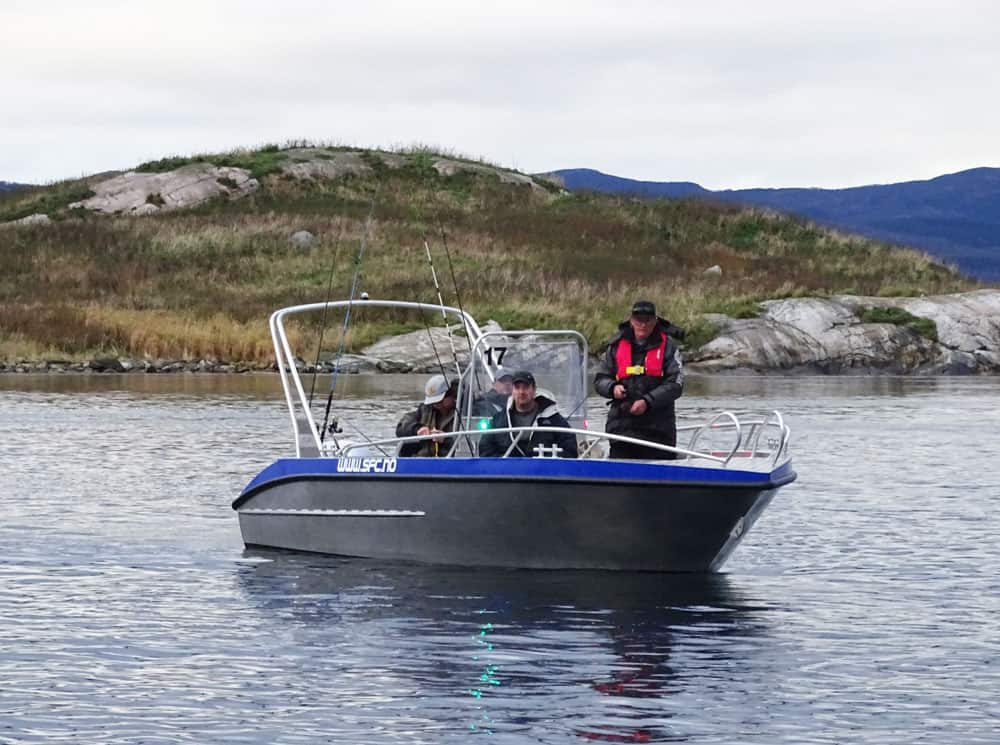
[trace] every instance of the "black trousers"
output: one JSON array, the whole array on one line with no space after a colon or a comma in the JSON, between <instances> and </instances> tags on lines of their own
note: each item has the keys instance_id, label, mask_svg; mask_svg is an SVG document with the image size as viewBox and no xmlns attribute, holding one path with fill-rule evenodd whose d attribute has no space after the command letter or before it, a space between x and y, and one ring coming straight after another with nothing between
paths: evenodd
<instances>
[{"instance_id":1,"label":"black trousers","mask_svg":"<svg viewBox=\"0 0 1000 745\"><path fill-rule=\"evenodd\" d=\"M609 459L671 460L677 457L674 453L640 445L615 441L611 441L610 446ZM660 444L672 446L676 445L676 433L652 432L623 432L622 435L656 442Z\"/></svg>"}]
</instances>

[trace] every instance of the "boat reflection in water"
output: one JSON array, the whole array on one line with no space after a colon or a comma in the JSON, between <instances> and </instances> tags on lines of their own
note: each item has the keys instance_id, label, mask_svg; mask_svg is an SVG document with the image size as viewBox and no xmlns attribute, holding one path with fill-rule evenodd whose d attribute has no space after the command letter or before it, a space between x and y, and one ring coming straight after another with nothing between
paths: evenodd
<instances>
[{"instance_id":1,"label":"boat reflection in water","mask_svg":"<svg viewBox=\"0 0 1000 745\"><path fill-rule=\"evenodd\" d=\"M748 601L723 574L670 574L564 570L536 571L397 563L249 548L236 576L257 614L275 640L274 655L281 656L280 639L293 635L295 651L304 644L317 652L297 674L322 676L327 706L345 707L352 696L363 696L383 728L395 721L426 737L428 729L452 736L464 730L537 737L554 734L608 742L649 742L673 738L690 723L692 678L727 685L735 667L744 668L765 645L767 606Z\"/></svg>"}]
</instances>

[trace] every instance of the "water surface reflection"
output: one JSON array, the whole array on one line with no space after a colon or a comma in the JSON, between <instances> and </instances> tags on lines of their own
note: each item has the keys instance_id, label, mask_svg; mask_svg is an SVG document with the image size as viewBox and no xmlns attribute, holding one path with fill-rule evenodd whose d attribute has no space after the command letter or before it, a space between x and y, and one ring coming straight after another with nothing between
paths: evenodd
<instances>
[{"instance_id":1,"label":"water surface reflection","mask_svg":"<svg viewBox=\"0 0 1000 745\"><path fill-rule=\"evenodd\" d=\"M298 627L297 644L305 634L319 646L332 645L346 662L342 674L347 679L394 677L395 689L417 692L428 708L461 709L470 731L538 735L548 729L590 740L644 742L671 740L683 725L670 721L679 714L666 700L685 691L691 680L734 666L752 665L753 651L765 644L767 606L748 600L724 575L700 576L594 572L535 572L489 569L467 569L301 555L256 549L246 552L236 580L261 619L279 618Z\"/></svg>"},{"instance_id":2,"label":"water surface reflection","mask_svg":"<svg viewBox=\"0 0 1000 745\"><path fill-rule=\"evenodd\" d=\"M1000 378L690 378L678 412L686 419L721 410L781 409L791 426L798 481L782 491L719 577L469 570L244 551L231 501L254 474L290 450L288 417L276 375L46 376L0 375L0 503L0 743L27 743L467 743L471 733L491 732L490 741L560 743L573 741L738 743L995 743L1000 720L996 658L1000 652L1000 525L995 504L1000 485L992 460L1000 421ZM418 400L424 376L341 376L335 408L341 418L390 435L396 417ZM320 379L316 399L325 404L327 381Z\"/></svg>"}]
</instances>

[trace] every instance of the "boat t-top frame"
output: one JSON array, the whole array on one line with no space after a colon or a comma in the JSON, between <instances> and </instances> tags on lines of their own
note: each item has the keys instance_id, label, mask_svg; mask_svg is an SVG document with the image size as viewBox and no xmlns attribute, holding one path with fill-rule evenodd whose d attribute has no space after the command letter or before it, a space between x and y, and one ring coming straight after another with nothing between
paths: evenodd
<instances>
[{"instance_id":1,"label":"boat t-top frame","mask_svg":"<svg viewBox=\"0 0 1000 745\"><path fill-rule=\"evenodd\" d=\"M285 319L296 314L365 306L439 313L454 320L468 338L469 358L464 370L457 359L458 387L457 400L464 411L455 419L465 425L448 434L454 441L467 443L462 450L465 456L478 457L477 443L484 430L477 423L470 390L480 374L492 381L505 372L512 372L529 357L513 355L505 362L497 353L497 340L542 344L555 342L562 345L562 354L574 349L567 368L573 368L560 383L560 411L573 425L569 430L581 440L580 457L605 457L604 444L614 441L644 445L684 459L695 459L725 468L734 458L749 459L751 463L772 466L787 458L790 431L778 411L756 419L741 419L731 412L722 412L703 424L678 427L678 434L688 435L687 447L675 447L588 429L586 403L588 392L587 368L588 346L585 337L573 330L545 331L483 331L473 317L459 308L437 304L364 298L297 305L277 310L270 316L269 325L275 351L276 363L291 421L297 457L345 457L357 453L358 449L374 449L391 456L402 443L426 441L441 435L421 435L353 443L325 442L313 416L285 328ZM564 428L532 427L490 428L493 433L568 431ZM720 431L730 445L720 446L712 441ZM460 457L460 447L453 447L449 456Z\"/></svg>"}]
</instances>

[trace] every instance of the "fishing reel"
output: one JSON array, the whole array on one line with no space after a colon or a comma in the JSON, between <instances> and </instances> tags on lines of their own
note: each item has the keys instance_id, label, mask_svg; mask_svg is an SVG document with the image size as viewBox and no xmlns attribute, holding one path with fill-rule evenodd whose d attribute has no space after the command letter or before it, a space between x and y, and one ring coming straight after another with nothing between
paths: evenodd
<instances>
[{"instance_id":1,"label":"fishing reel","mask_svg":"<svg viewBox=\"0 0 1000 745\"><path fill-rule=\"evenodd\" d=\"M326 434L339 434L343 432L343 430L340 426L338 419L334 416L324 430L323 424L316 422L316 427L317 431L320 435L322 440Z\"/></svg>"}]
</instances>

